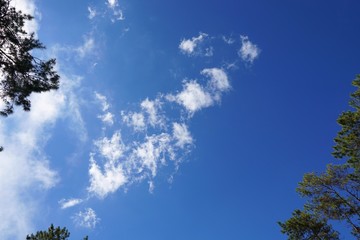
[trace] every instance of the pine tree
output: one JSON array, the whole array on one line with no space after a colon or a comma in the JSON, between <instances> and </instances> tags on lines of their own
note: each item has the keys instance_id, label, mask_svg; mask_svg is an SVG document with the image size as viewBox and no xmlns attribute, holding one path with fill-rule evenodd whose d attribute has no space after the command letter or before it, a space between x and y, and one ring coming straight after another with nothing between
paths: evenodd
<instances>
[{"instance_id":1,"label":"pine tree","mask_svg":"<svg viewBox=\"0 0 360 240\"><path fill-rule=\"evenodd\" d=\"M56 229L52 223L51 225L47 231L39 231L35 234L27 235L26 240L66 240L70 237L70 233L69 232L64 226L64 228L56 227ZM83 240L88 240L88 239L87 235Z\"/></svg>"},{"instance_id":2,"label":"pine tree","mask_svg":"<svg viewBox=\"0 0 360 240\"><path fill-rule=\"evenodd\" d=\"M338 234L329 223L329 221L337 221L346 222L350 229L353 236L360 240L360 140L360 74L354 79L353 84L357 89L351 96L350 105L354 111L347 111L342 113L338 119L338 122L341 128L334 140L336 144L334 148L333 156L338 159L344 161L344 164L334 165L328 165L326 171L321 174L309 173L305 174L297 189L300 195L308 199L303 210L295 210L292 217L283 223L279 222L282 232L288 235L289 239L295 239L299 240L308 239L339 239Z\"/></svg>"},{"instance_id":3,"label":"pine tree","mask_svg":"<svg viewBox=\"0 0 360 240\"><path fill-rule=\"evenodd\" d=\"M36 40L34 33L27 33L24 29L24 23L33 19L33 16L25 14L10 6L10 0L0 0L0 98L6 106L0 110L0 115L7 116L14 112L14 105L21 106L25 111L29 111L31 107L29 96L34 92L38 93L47 91L58 88L59 84L59 75L54 71L55 59L43 60L33 56L33 51L39 49L44 49L45 47L37 38Z\"/></svg>"}]
</instances>

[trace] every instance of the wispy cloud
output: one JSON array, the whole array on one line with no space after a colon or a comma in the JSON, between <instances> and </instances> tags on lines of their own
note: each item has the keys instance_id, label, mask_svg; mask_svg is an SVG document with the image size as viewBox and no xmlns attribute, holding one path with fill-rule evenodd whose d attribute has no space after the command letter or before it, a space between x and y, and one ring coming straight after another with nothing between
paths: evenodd
<instances>
[{"instance_id":1,"label":"wispy cloud","mask_svg":"<svg viewBox=\"0 0 360 240\"><path fill-rule=\"evenodd\" d=\"M85 38L84 36L84 41L83 45L79 46L76 50L80 58L85 58L83 57L90 55L88 54L94 53L95 45L95 39L91 36L86 36Z\"/></svg>"},{"instance_id":2,"label":"wispy cloud","mask_svg":"<svg viewBox=\"0 0 360 240\"><path fill-rule=\"evenodd\" d=\"M242 59L244 61L249 63L253 63L253 62L259 55L261 51L258 47L249 40L248 36L245 36L241 35L241 43L242 43L241 47L238 52L238 54Z\"/></svg>"},{"instance_id":3,"label":"wispy cloud","mask_svg":"<svg viewBox=\"0 0 360 240\"><path fill-rule=\"evenodd\" d=\"M121 111L122 121L127 124L127 126L131 127L137 131L141 131L145 130L149 127L162 127L165 122L164 116L160 112L162 103L160 98L156 98L155 100L150 100L147 98L140 103L140 112L129 112Z\"/></svg>"},{"instance_id":4,"label":"wispy cloud","mask_svg":"<svg viewBox=\"0 0 360 240\"><path fill-rule=\"evenodd\" d=\"M193 140L191 135L186 124L182 123L178 123L174 122L173 125L173 136L176 141L176 145L182 148L187 145L190 144L192 144Z\"/></svg>"},{"instance_id":5,"label":"wispy cloud","mask_svg":"<svg viewBox=\"0 0 360 240\"><path fill-rule=\"evenodd\" d=\"M185 81L183 86L183 90L179 93L175 95L170 94L166 96L169 101L174 101L178 103L184 107L190 114L194 114L197 111L210 106L213 105L213 100L209 92L195 80L190 80L192 81Z\"/></svg>"},{"instance_id":6,"label":"wispy cloud","mask_svg":"<svg viewBox=\"0 0 360 240\"><path fill-rule=\"evenodd\" d=\"M88 18L91 19L95 18L97 16L97 12L96 9L89 6L88 8L88 12L89 12Z\"/></svg>"},{"instance_id":7,"label":"wispy cloud","mask_svg":"<svg viewBox=\"0 0 360 240\"><path fill-rule=\"evenodd\" d=\"M231 38L233 37L222 36L222 40L227 44L230 45L234 43L235 43L235 39Z\"/></svg>"},{"instance_id":8,"label":"wispy cloud","mask_svg":"<svg viewBox=\"0 0 360 240\"><path fill-rule=\"evenodd\" d=\"M102 111L107 111L109 109L110 105L108 104L106 96L103 95L97 92L95 92L95 97L99 102L102 106Z\"/></svg>"},{"instance_id":9,"label":"wispy cloud","mask_svg":"<svg viewBox=\"0 0 360 240\"><path fill-rule=\"evenodd\" d=\"M103 114L98 116L99 120L100 118L102 122L110 126L114 124L114 114L111 113L111 112L107 112Z\"/></svg>"},{"instance_id":10,"label":"wispy cloud","mask_svg":"<svg viewBox=\"0 0 360 240\"><path fill-rule=\"evenodd\" d=\"M210 78L206 85L199 84L197 80L188 80L184 81L183 86L183 90L177 94L167 94L166 99L172 102L176 102L184 107L189 113L191 115L200 110L211 106L217 101L219 101L222 93L228 91L230 88L230 84L228 80L228 77L224 70L217 68L213 68L209 69L202 69L201 74Z\"/></svg>"},{"instance_id":11,"label":"wispy cloud","mask_svg":"<svg viewBox=\"0 0 360 240\"><path fill-rule=\"evenodd\" d=\"M90 181L90 185L88 188L89 193L93 194L100 198L104 198L110 193L114 192L128 181L120 161L118 160L122 157L125 150L125 146L122 142L121 136L120 132L115 132L111 139L105 138L107 137L97 140L95 143L98 149L100 155L105 159L105 165L101 168L98 164L95 159L95 154L92 153L90 156L90 164L89 171Z\"/></svg>"},{"instance_id":12,"label":"wispy cloud","mask_svg":"<svg viewBox=\"0 0 360 240\"><path fill-rule=\"evenodd\" d=\"M83 202L83 200L82 199L72 198L70 199L63 199L59 201L59 203L61 207L61 209L65 209L73 207Z\"/></svg>"},{"instance_id":13,"label":"wispy cloud","mask_svg":"<svg viewBox=\"0 0 360 240\"><path fill-rule=\"evenodd\" d=\"M158 99L154 99L156 100L152 101L147 98L146 99L142 101L140 105L141 105L142 110L146 112L148 116L148 122L151 126L162 125L164 120L158 113L161 108L161 101Z\"/></svg>"},{"instance_id":14,"label":"wispy cloud","mask_svg":"<svg viewBox=\"0 0 360 240\"><path fill-rule=\"evenodd\" d=\"M143 113L134 112L136 113L131 112L127 113L126 113L123 111L122 110L121 114L123 122L127 124L127 126L131 127L136 131L140 131L145 130L146 125L145 122L145 118L143 114Z\"/></svg>"},{"instance_id":15,"label":"wispy cloud","mask_svg":"<svg viewBox=\"0 0 360 240\"><path fill-rule=\"evenodd\" d=\"M191 38L192 39L184 39L180 42L179 47L182 53L189 55L195 54L196 48L200 43L204 41L204 39L209 35L205 33L199 33L199 36Z\"/></svg>"},{"instance_id":16,"label":"wispy cloud","mask_svg":"<svg viewBox=\"0 0 360 240\"><path fill-rule=\"evenodd\" d=\"M226 92L231 89L231 86L229 81L228 76L224 70L219 68L209 68L201 70L201 74L205 76L209 77L210 79L207 84L208 89L211 94L214 101L219 101L221 100L221 96L223 92Z\"/></svg>"},{"instance_id":17,"label":"wispy cloud","mask_svg":"<svg viewBox=\"0 0 360 240\"><path fill-rule=\"evenodd\" d=\"M103 114L99 115L98 116L99 120L100 118L102 122L110 126L114 124L114 114L109 111L110 105L109 105L105 96L100 94L96 92L95 93L95 97L97 101L101 104L102 108L102 110Z\"/></svg>"},{"instance_id":18,"label":"wispy cloud","mask_svg":"<svg viewBox=\"0 0 360 240\"><path fill-rule=\"evenodd\" d=\"M116 0L107 0L107 3L110 8L114 8L118 5L118 1Z\"/></svg>"},{"instance_id":19,"label":"wispy cloud","mask_svg":"<svg viewBox=\"0 0 360 240\"><path fill-rule=\"evenodd\" d=\"M73 216L73 220L75 224L81 227L88 228L95 228L98 223L100 222L100 218L98 218L95 211L91 208L88 208L83 211L78 212L78 213Z\"/></svg>"},{"instance_id":20,"label":"wispy cloud","mask_svg":"<svg viewBox=\"0 0 360 240\"><path fill-rule=\"evenodd\" d=\"M112 22L114 22L118 20L125 20L125 17L123 13L123 10L120 8L117 0L107 0L107 6L111 9L113 13L113 17Z\"/></svg>"}]
</instances>

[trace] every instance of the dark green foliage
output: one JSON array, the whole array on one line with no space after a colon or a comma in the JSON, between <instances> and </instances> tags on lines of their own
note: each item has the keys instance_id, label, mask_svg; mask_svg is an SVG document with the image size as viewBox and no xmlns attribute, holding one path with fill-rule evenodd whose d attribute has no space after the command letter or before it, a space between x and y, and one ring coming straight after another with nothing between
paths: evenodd
<instances>
[{"instance_id":1,"label":"dark green foliage","mask_svg":"<svg viewBox=\"0 0 360 240\"><path fill-rule=\"evenodd\" d=\"M284 223L278 223L282 228L282 233L286 233L290 240L298 240L302 239L315 240L321 240L325 239L330 240L335 240L339 239L339 235L336 231L332 230L332 228L325 219L322 219L318 216L299 210L295 210L292 215L294 216Z\"/></svg>"},{"instance_id":2,"label":"dark green foliage","mask_svg":"<svg viewBox=\"0 0 360 240\"><path fill-rule=\"evenodd\" d=\"M329 220L346 222L351 230L351 234L358 239L360 239L360 197L359 193L360 187L360 75L358 75L352 84L358 89L351 95L350 105L355 110L342 113L338 119L341 129L335 138L335 144L333 154L335 158L346 160L342 165L328 165L325 173L319 174L311 173L305 174L297 189L300 195L307 198L303 211L296 210L291 218L283 223L279 223L282 229L282 232L288 235L290 239L338 239L338 235L328 223ZM325 237L319 237L318 233L323 233Z\"/></svg>"},{"instance_id":3,"label":"dark green foliage","mask_svg":"<svg viewBox=\"0 0 360 240\"><path fill-rule=\"evenodd\" d=\"M47 231L39 231L35 234L27 235L26 240L66 240L70 237L70 233L68 231L65 227L63 228L58 227L54 228L53 224L51 224ZM88 240L88 239L87 235L83 240Z\"/></svg>"},{"instance_id":4,"label":"dark green foliage","mask_svg":"<svg viewBox=\"0 0 360 240\"><path fill-rule=\"evenodd\" d=\"M24 27L24 22L33 18L32 16L24 14L14 8L9 6L10 0L0 0L0 99L5 103L5 108L0 110L0 115L7 116L12 113L15 105L21 106L26 111L30 110L31 104L28 98L32 92L38 93L58 88L59 84L59 75L54 71L55 59L44 61L35 57L31 54L33 50L45 48L39 40L35 39L34 34L25 32Z\"/></svg>"},{"instance_id":5,"label":"dark green foliage","mask_svg":"<svg viewBox=\"0 0 360 240\"><path fill-rule=\"evenodd\" d=\"M33 234L27 236L26 239L27 240L66 240L69 238L70 234L66 228L62 228L62 230L60 227L54 228L53 224L51 224L47 231L38 231L35 235Z\"/></svg>"},{"instance_id":6,"label":"dark green foliage","mask_svg":"<svg viewBox=\"0 0 360 240\"><path fill-rule=\"evenodd\" d=\"M360 202L359 193L360 187L359 183L354 176L356 174L352 168L347 164L342 165L328 165L325 173L318 175L313 173L305 174L305 175L297 190L302 196L308 198L308 202L305 206L305 209L320 215L327 219L345 221L351 228L354 236L360 237Z\"/></svg>"},{"instance_id":7,"label":"dark green foliage","mask_svg":"<svg viewBox=\"0 0 360 240\"><path fill-rule=\"evenodd\" d=\"M333 153L334 157L341 159L343 158L347 159L347 161L356 171L360 171L360 108L360 75L357 75L356 79L353 81L353 85L358 89L353 93L351 94L350 105L356 111L347 111L341 114L342 115L338 118L338 122L341 127L341 129L335 139L336 144L334 147L334 151Z\"/></svg>"}]
</instances>

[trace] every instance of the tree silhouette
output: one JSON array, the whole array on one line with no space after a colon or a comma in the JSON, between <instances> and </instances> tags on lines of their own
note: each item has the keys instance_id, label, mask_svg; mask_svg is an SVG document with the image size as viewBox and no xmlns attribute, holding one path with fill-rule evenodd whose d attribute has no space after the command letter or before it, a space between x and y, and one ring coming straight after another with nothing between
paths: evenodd
<instances>
[{"instance_id":1,"label":"tree silhouette","mask_svg":"<svg viewBox=\"0 0 360 240\"><path fill-rule=\"evenodd\" d=\"M42 49L46 47L37 39L35 39L34 33L27 33L24 29L24 25L25 21L32 20L33 16L25 14L10 6L10 0L0 0L0 98L3 102L5 106L0 111L0 115L7 116L14 112L14 105L22 106L25 111L29 111L31 107L31 103L29 99L30 94L34 92L38 93L58 88L59 84L59 75L54 71L55 59L45 60L41 60L33 55L33 50Z\"/></svg>"}]
</instances>

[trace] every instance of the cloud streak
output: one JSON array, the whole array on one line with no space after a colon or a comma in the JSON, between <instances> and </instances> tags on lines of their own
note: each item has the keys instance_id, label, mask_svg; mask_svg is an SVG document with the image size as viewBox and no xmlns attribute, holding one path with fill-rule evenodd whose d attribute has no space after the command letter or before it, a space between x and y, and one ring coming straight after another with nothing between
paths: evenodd
<instances>
[{"instance_id":1,"label":"cloud streak","mask_svg":"<svg viewBox=\"0 0 360 240\"><path fill-rule=\"evenodd\" d=\"M64 199L60 200L59 203L61 207L61 209L65 209L73 207L81 203L82 202L84 201L81 199L71 198L73 199L67 199L69 200Z\"/></svg>"}]
</instances>

